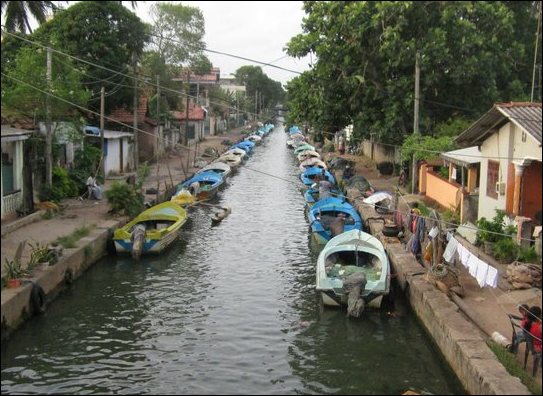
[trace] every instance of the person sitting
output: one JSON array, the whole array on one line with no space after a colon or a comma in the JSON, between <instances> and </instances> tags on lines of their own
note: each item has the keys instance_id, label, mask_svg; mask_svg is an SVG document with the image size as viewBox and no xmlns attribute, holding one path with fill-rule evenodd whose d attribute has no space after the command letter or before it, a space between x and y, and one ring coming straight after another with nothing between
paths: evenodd
<instances>
[{"instance_id":1,"label":"person sitting","mask_svg":"<svg viewBox=\"0 0 543 396\"><path fill-rule=\"evenodd\" d=\"M541 317L542 311L540 307L536 306L531 306L527 316L527 320L523 328L524 330L528 332L534 337L533 342L533 346L536 353L542 353L542 326Z\"/></svg>"},{"instance_id":2,"label":"person sitting","mask_svg":"<svg viewBox=\"0 0 543 396\"><path fill-rule=\"evenodd\" d=\"M520 330L515 333L515 336L509 348L511 352L515 353L517 349L519 344L525 341L524 331ZM526 303L518 306L518 310L522 318L520 325L521 329L524 328L528 320L529 312L529 307Z\"/></svg>"},{"instance_id":3,"label":"person sitting","mask_svg":"<svg viewBox=\"0 0 543 396\"><path fill-rule=\"evenodd\" d=\"M324 174L322 179L319 183L319 201L330 197L332 194L333 183L331 183L328 179L328 175Z\"/></svg>"}]
</instances>

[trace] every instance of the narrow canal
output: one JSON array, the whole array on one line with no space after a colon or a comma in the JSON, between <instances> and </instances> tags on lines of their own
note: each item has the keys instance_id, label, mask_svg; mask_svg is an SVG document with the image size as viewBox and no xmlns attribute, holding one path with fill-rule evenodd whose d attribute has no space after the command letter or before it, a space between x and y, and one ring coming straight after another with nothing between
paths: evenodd
<instances>
[{"instance_id":1,"label":"narrow canal","mask_svg":"<svg viewBox=\"0 0 543 396\"><path fill-rule=\"evenodd\" d=\"M309 244L308 225L304 218L297 160L285 144L287 136L279 126L255 152L219 195L218 202L233 207L231 215L220 225L211 227L209 207L194 208L178 242L160 257L145 257L136 264L127 257L108 257L93 267L57 298L44 315L31 320L2 345L1 394L337 394L400 394L409 389L437 394L465 394L464 390L428 336L401 299L396 302L397 311L393 314L366 311L361 319L346 318L345 310L323 309L314 291L316 252Z\"/></svg>"}]
</instances>

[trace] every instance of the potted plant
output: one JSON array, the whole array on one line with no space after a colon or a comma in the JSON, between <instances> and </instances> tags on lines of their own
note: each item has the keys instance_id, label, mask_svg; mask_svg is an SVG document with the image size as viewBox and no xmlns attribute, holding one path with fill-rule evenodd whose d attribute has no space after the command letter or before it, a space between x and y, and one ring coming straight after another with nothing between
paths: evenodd
<instances>
[{"instance_id":1,"label":"potted plant","mask_svg":"<svg viewBox=\"0 0 543 396\"><path fill-rule=\"evenodd\" d=\"M8 260L6 257L4 267L6 272L7 280L7 288L16 288L20 286L21 278L24 272L21 266L21 263L17 260Z\"/></svg>"},{"instance_id":2,"label":"potted plant","mask_svg":"<svg viewBox=\"0 0 543 396\"><path fill-rule=\"evenodd\" d=\"M52 260L54 256L48 243L42 244L37 241L35 245L29 244L31 248L30 259L28 263L28 270L32 270L41 265L45 265L49 264Z\"/></svg>"}]
</instances>

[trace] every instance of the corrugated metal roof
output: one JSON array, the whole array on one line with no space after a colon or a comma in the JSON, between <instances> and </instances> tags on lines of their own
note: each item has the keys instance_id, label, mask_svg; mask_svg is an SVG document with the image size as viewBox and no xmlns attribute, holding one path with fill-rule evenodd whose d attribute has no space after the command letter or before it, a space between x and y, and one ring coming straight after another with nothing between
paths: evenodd
<instances>
[{"instance_id":1,"label":"corrugated metal roof","mask_svg":"<svg viewBox=\"0 0 543 396\"><path fill-rule=\"evenodd\" d=\"M471 147L465 148L444 153L439 154L442 158L457 165L463 166L472 164L481 163L481 154L477 146L473 146Z\"/></svg>"},{"instance_id":2,"label":"corrugated metal roof","mask_svg":"<svg viewBox=\"0 0 543 396\"><path fill-rule=\"evenodd\" d=\"M530 135L541 145L542 143L542 110L541 103L521 102L511 102L502 104L495 104L493 108L486 113L478 120L456 138L456 143L461 146L466 146L479 145L490 135L498 131L500 127L509 121L513 123Z\"/></svg>"}]
</instances>

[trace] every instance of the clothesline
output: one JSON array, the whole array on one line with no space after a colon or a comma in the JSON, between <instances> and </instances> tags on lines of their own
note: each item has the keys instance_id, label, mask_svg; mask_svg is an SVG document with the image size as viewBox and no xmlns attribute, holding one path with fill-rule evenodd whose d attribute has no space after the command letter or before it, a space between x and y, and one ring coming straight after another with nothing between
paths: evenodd
<instances>
[{"instance_id":1,"label":"clothesline","mask_svg":"<svg viewBox=\"0 0 543 396\"><path fill-rule=\"evenodd\" d=\"M451 235L443 256L443 259L449 263L453 263L454 259L456 255L464 267L467 268L471 276L475 278L480 287L490 286L491 287L496 288L498 284L498 270L479 258L452 236Z\"/></svg>"}]
</instances>

